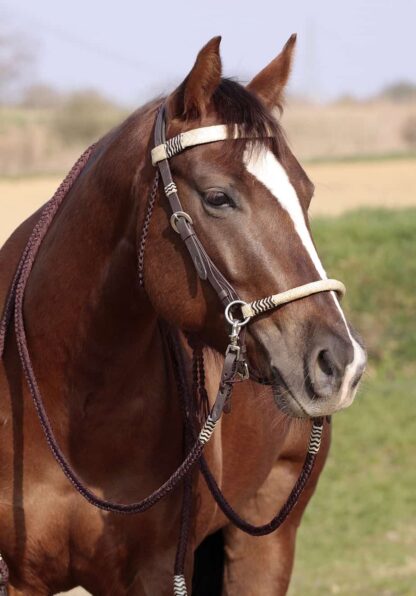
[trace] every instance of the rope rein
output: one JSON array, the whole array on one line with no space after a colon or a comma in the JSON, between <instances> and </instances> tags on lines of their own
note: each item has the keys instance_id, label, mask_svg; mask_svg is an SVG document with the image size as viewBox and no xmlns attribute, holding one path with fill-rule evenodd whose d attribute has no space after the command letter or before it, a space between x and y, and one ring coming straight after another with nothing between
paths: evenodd
<instances>
[{"instance_id":1,"label":"rope rein","mask_svg":"<svg viewBox=\"0 0 416 596\"><path fill-rule=\"evenodd\" d=\"M148 198L147 207L141 234L138 244L137 256L138 270L138 277L139 287L144 288L144 261L146 242L150 224L157 195L159 184L159 172L157 169L156 171L151 191Z\"/></svg>"},{"instance_id":2,"label":"rope rein","mask_svg":"<svg viewBox=\"0 0 416 596\"><path fill-rule=\"evenodd\" d=\"M192 467L197 462L213 497L226 517L241 530L254 536L260 536L274 531L282 524L296 504L311 474L319 449L323 427L323 419L313 420L309 446L300 475L283 507L267 524L255 526L241 518L223 495L203 455L204 446L208 443L223 412L228 410L234 383L249 377L243 328L252 318L277 306L318 292L334 290L342 294L346 291L343 284L335 280L321 280L278 294L248 303L240 300L234 289L215 266L205 251L195 232L191 218L182 208L168 163L168 158L182 151L185 147L228 138L223 126L191 131L165 143L164 109L157 114L155 128L155 148L151 154L158 166L148 197L141 234L137 239L137 271L139 287L144 287L144 266L146 243L151 219L162 178L165 194L172 209L172 225L184 241L200 278L208 280L226 308L225 317L231 328L229 344L225 355L220 384L213 406L209 408L205 382L203 347L196 342L192 345L193 359L193 388L188 387L184 357L177 331L169 330L166 335L174 367L176 381L183 411L185 456L181 464L161 486L142 500L132 503L118 503L100 497L86 486L73 468L60 448L46 411L31 360L24 324L23 303L26 287L40 247L62 203L83 170L94 151L95 145L87 149L75 164L54 195L45 205L24 249L9 291L0 325L0 359L4 355L6 336L13 318L19 357L27 384L47 443L54 457L68 479L83 498L99 509L120 514L132 514L144 512L172 491L183 480L183 496L180 531L174 569L174 595L181 596L187 595L184 567L191 526L192 500ZM0 554L0 595L7 594L8 568ZM200 404L200 412L195 412L195 396ZM238 309L243 317L235 316ZM198 433L197 420L201 427Z\"/></svg>"},{"instance_id":3,"label":"rope rein","mask_svg":"<svg viewBox=\"0 0 416 596\"><path fill-rule=\"evenodd\" d=\"M234 525L247 534L254 536L264 536L277 530L284 522L297 503L309 479L314 467L319 450L323 429L323 418L314 419L312 427L307 453L299 476L286 502L277 513L269 522L262 525L256 526L245 520L234 510L220 489L211 471L203 453L202 453L198 463L211 494L224 514ZM185 419L186 431L192 433L192 437L196 436L196 430L198 414L195 410L195 396L205 392L205 370L202 346L191 345L193 352L193 378L192 389L190 389L186 378L183 350L176 331L170 329L168 339L172 355L178 391L185 406ZM184 491L180 533L177 551L174 580L174 596L180 596L187 595L184 570L186 548L191 520L191 505L189 501L189 487L185 486Z\"/></svg>"}]
</instances>

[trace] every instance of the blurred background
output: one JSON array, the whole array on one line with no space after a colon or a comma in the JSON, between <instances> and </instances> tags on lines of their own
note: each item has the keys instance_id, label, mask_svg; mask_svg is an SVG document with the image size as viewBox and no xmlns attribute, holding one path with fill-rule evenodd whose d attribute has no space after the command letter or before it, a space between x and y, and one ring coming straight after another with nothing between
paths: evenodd
<instances>
[{"instance_id":1,"label":"blurred background","mask_svg":"<svg viewBox=\"0 0 416 596\"><path fill-rule=\"evenodd\" d=\"M52 195L56 187L83 149L149 98L171 91L187 74L200 47L215 34L223 35L222 52L225 74L246 83L277 54L291 33L298 32L296 59L282 119L291 147L317 185L311 210L313 233L328 271L347 283L346 310L365 339L371 360L359 397L350 411L335 416L333 450L317 491L301 525L291 596L327 594L362 595L416 594L416 475L414 461L416 446L416 124L415 0L352 0L342 4L327 0L280 2L238 0L201 2L181 0L146 4L118 0L118 4L76 0L66 4L49 1L3 0L0 10L0 244L22 220Z\"/></svg>"}]
</instances>

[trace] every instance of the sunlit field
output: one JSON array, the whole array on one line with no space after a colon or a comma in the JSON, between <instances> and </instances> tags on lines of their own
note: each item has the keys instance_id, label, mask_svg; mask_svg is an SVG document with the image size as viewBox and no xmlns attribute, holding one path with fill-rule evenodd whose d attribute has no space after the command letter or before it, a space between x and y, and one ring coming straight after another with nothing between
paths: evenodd
<instances>
[{"instance_id":1,"label":"sunlit field","mask_svg":"<svg viewBox=\"0 0 416 596\"><path fill-rule=\"evenodd\" d=\"M311 215L336 215L361 206L407 207L416 205L416 157L403 157L392 159L373 159L363 158L305 163L305 168L316 187L315 196L311 205ZM64 174L50 175L0 177L0 243L4 242L13 229L31 213L51 197L61 181Z\"/></svg>"}]
</instances>

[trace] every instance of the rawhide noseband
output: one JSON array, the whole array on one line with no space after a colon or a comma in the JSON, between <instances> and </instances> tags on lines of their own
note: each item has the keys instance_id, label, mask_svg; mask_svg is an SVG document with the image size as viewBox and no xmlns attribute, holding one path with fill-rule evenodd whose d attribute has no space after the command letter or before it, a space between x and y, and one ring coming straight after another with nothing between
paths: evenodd
<instances>
[{"instance_id":1,"label":"rawhide noseband","mask_svg":"<svg viewBox=\"0 0 416 596\"><path fill-rule=\"evenodd\" d=\"M187 592L184 575L186 549L189 536L192 498L192 478L189 472L197 461L212 494L222 511L232 523L248 534L260 536L272 532L281 525L297 502L310 476L321 442L323 418L313 420L307 453L301 472L285 504L269 523L259 526L254 526L240 517L226 500L214 478L203 455L203 448L209 440L231 394L234 383L249 377L245 346L241 331L254 317L276 307L318 292L335 291L340 295L345 294L345 287L340 281L328 279L315 281L281 293L247 303L239 298L235 290L213 263L196 234L190 215L183 210L169 166L169 159L189 147L222 140L239 138L237 125L233 135L229 135L227 126L219 125L195 129L165 140L165 110L161 108L156 118L154 134L155 146L152 152L152 163L158 167L172 212L171 225L184 241L200 278L209 282L218 295L225 309L225 318L230 327L229 342L225 355L219 388L213 405L199 433L192 417L193 399L188 387L180 342L176 333L172 331L166 335L172 354L178 391L184 406L187 454L182 463L159 488L139 502L128 504L113 502L98 496L84 484L60 448L48 417L33 367L26 335L23 312L25 290L39 249L63 201L94 152L95 145L88 148L75 164L54 195L45 205L24 249L9 291L0 325L0 359L4 356L6 337L10 324L14 319L14 328L20 362L47 442L54 457L73 486L86 500L96 507L113 513L132 514L144 512L173 490L183 479L184 489L181 527L175 564L174 591L175 596L186 596ZM138 258L139 280L143 281L143 260L147 232L159 185L159 176L157 172L150 196L150 205L143 227ZM198 390L205 390L204 382L203 353L194 351L194 362L198 378ZM6 563L0 554L0 596L7 595L8 569Z\"/></svg>"}]
</instances>

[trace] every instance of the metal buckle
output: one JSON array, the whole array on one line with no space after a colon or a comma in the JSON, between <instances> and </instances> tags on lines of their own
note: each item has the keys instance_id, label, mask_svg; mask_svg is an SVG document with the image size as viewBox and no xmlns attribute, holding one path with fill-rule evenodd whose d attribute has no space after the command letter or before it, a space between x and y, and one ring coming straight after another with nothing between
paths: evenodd
<instances>
[{"instance_id":1,"label":"metal buckle","mask_svg":"<svg viewBox=\"0 0 416 596\"><path fill-rule=\"evenodd\" d=\"M194 225L191 217L188 213L181 211L177 211L172 214L170 219L170 223L173 229L178 233L180 233L177 227L177 222L180 217L184 218L190 225Z\"/></svg>"}]
</instances>

